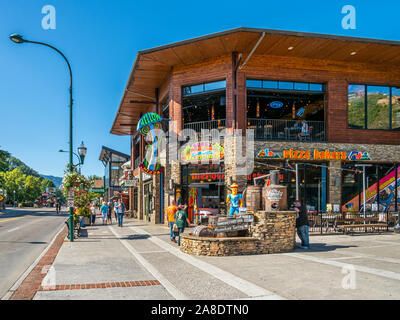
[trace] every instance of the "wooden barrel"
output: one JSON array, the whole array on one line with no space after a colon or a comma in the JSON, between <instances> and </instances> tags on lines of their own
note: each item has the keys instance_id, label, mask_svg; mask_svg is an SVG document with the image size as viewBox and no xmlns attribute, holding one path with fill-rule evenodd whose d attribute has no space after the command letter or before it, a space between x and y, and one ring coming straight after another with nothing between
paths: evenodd
<instances>
[{"instance_id":1,"label":"wooden barrel","mask_svg":"<svg viewBox=\"0 0 400 320\"><path fill-rule=\"evenodd\" d=\"M248 186L246 190L246 206L247 210L248 210L254 211L261 210L262 206L262 199L261 201L262 195L262 187L260 186Z\"/></svg>"},{"instance_id":2,"label":"wooden barrel","mask_svg":"<svg viewBox=\"0 0 400 320\"><path fill-rule=\"evenodd\" d=\"M196 226L191 233L192 235L200 237L213 237L215 236L214 231L210 228L206 226Z\"/></svg>"}]
</instances>

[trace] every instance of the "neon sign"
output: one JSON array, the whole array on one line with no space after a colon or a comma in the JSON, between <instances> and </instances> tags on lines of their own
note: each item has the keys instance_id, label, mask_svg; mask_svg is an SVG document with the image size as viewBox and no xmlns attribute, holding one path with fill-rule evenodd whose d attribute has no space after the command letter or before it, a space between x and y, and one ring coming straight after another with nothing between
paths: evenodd
<instances>
[{"instance_id":1,"label":"neon sign","mask_svg":"<svg viewBox=\"0 0 400 320\"><path fill-rule=\"evenodd\" d=\"M189 163L202 161L207 160L211 161L216 160L222 160L224 157L224 148L218 143L213 143L209 141L201 141L185 147L181 154L182 161Z\"/></svg>"}]
</instances>

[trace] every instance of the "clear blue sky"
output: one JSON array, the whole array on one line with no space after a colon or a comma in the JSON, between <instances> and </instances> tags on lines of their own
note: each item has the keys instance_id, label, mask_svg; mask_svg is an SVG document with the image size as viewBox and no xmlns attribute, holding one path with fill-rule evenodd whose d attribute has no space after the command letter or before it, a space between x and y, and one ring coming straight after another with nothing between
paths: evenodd
<instances>
[{"instance_id":1,"label":"clear blue sky","mask_svg":"<svg viewBox=\"0 0 400 320\"><path fill-rule=\"evenodd\" d=\"M67 0L0 0L0 148L7 150L33 168L43 174L62 176L69 154L56 152L61 148L68 150L68 71L65 63L58 54L47 48L30 44L16 45L8 39L9 34L16 32L28 39L50 43L61 50L69 59L73 69L74 85L74 151L83 139L89 151L82 172L87 175L94 174L103 176L103 166L98 159L102 144L129 154L129 137L114 136L109 133L137 51L182 40L242 26L332 34L394 40L400 40L399 19L400 5L399 1L334 1L232 1L204 1ZM342 19L341 8L349 3L357 9L357 30L343 30L341 24ZM43 30L41 23L44 16L41 12L44 5L53 5L56 9L56 30Z\"/></svg>"}]
</instances>

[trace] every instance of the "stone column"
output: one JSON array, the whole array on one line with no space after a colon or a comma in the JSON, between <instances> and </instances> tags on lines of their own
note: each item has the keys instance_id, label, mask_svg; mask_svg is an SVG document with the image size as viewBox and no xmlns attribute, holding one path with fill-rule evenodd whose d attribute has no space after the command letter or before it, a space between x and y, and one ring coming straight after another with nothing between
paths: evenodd
<instances>
[{"instance_id":1,"label":"stone column","mask_svg":"<svg viewBox=\"0 0 400 320\"><path fill-rule=\"evenodd\" d=\"M153 202L154 200L153 219L150 221L155 224L159 224L161 221L161 193L160 195L161 187L161 181L159 173L158 175L153 175Z\"/></svg>"},{"instance_id":2,"label":"stone column","mask_svg":"<svg viewBox=\"0 0 400 320\"><path fill-rule=\"evenodd\" d=\"M330 161L329 163L329 167L330 167L328 171L329 179L329 195L328 202L332 204L337 204L341 205L342 190L341 186L342 182L341 167L341 161ZM340 168L338 169L332 169L334 168Z\"/></svg>"}]
</instances>

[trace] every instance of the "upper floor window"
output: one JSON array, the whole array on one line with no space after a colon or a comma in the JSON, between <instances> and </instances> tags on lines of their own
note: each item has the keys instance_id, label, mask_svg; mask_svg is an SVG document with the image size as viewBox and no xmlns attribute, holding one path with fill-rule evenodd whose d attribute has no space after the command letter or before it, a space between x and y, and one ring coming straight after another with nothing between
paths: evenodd
<instances>
[{"instance_id":1,"label":"upper floor window","mask_svg":"<svg viewBox=\"0 0 400 320\"><path fill-rule=\"evenodd\" d=\"M226 88L226 80L221 80L223 81L220 81L205 83L190 86L186 86L182 88L182 94L183 96L187 96L195 94L197 94L224 89Z\"/></svg>"},{"instance_id":2,"label":"upper floor window","mask_svg":"<svg viewBox=\"0 0 400 320\"><path fill-rule=\"evenodd\" d=\"M316 92L324 92L324 85L316 83L299 82L277 81L265 80L261 80L247 79L246 84L247 88L258 89L266 89L292 91L302 91L307 92L311 91Z\"/></svg>"},{"instance_id":3,"label":"upper floor window","mask_svg":"<svg viewBox=\"0 0 400 320\"><path fill-rule=\"evenodd\" d=\"M351 84L348 87L348 127L355 129L369 129L392 130L400 130L400 88L380 86L359 85Z\"/></svg>"}]
</instances>

